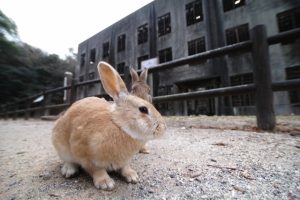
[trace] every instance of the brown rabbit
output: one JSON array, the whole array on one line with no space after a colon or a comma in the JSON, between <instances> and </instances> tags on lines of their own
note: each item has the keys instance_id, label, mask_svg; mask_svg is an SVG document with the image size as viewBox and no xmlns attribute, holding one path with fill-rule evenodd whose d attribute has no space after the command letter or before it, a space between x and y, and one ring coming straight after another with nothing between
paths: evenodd
<instances>
[{"instance_id":1,"label":"brown rabbit","mask_svg":"<svg viewBox=\"0 0 300 200\"><path fill-rule=\"evenodd\" d=\"M108 102L104 99L94 97L90 97L80 100L72 105L56 122L53 129L52 142L59 156L64 162L61 172L67 178L73 176L78 170L79 165L90 174L93 178L94 185L98 188L106 190L112 190L115 184L113 180L108 176L107 171L116 170L120 172L128 182L135 183L138 181L138 174L130 167L129 162L133 155L138 152L147 140L156 138L160 136L165 132L166 126L164 120L158 111L148 102L135 96L129 94L123 81L115 69L105 62L98 63L98 69L101 81L106 92L114 99L114 103Z\"/></svg>"},{"instance_id":2,"label":"brown rabbit","mask_svg":"<svg viewBox=\"0 0 300 200\"><path fill-rule=\"evenodd\" d=\"M141 98L151 103L152 103L152 99L150 94L150 88L147 83L148 69L144 69L141 73L139 77L138 73L132 68L130 68L130 72L132 79L132 83L131 92L132 94Z\"/></svg>"},{"instance_id":3,"label":"brown rabbit","mask_svg":"<svg viewBox=\"0 0 300 200\"><path fill-rule=\"evenodd\" d=\"M131 93L132 94L141 98L151 103L152 103L152 99L150 94L150 88L147 83L148 69L144 69L139 76L137 72L131 66L130 71L131 76L132 80ZM145 144L139 151L140 153L149 154L150 152L148 145Z\"/></svg>"}]
</instances>

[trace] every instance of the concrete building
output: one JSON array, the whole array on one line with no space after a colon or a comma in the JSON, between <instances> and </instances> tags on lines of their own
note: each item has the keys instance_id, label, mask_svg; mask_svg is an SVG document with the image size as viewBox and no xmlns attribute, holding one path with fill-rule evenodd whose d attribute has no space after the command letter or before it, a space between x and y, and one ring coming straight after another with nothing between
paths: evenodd
<instances>
[{"instance_id":1,"label":"concrete building","mask_svg":"<svg viewBox=\"0 0 300 200\"><path fill-rule=\"evenodd\" d=\"M96 67L97 63L102 60L106 61L115 67L120 73L124 73L124 68L132 66L140 70L142 61L155 58L161 63L173 60L220 47L244 41L249 40L249 30L256 25L262 24L266 25L269 36L285 31L300 27L300 0L266 0L262 1L252 0L156 0L152 2L79 44L78 53L78 59L80 64L76 70L76 76L81 82L98 78ZM154 96L170 94L244 84L253 82L253 62L251 53L240 52L226 56L181 66L174 69L165 70L153 75L153 86L152 91ZM156 105L162 113L168 115L176 115L205 114L209 115L222 114L237 114L246 115L255 113L253 93L221 98L212 98L163 103ZM273 82L291 79L300 78L300 44L298 40L270 46L270 53ZM300 90L288 92L274 92L274 104L276 114L300 114ZM80 97L104 94L100 84L95 84L83 87L78 92Z\"/></svg>"}]
</instances>

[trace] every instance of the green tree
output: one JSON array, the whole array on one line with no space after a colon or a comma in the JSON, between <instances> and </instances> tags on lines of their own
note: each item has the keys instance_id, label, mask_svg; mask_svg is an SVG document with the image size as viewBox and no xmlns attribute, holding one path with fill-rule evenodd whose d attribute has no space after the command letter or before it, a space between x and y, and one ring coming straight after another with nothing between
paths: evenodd
<instances>
[{"instance_id":1,"label":"green tree","mask_svg":"<svg viewBox=\"0 0 300 200\"><path fill-rule=\"evenodd\" d=\"M15 57L18 52L17 44L9 39L7 38L14 39L18 38L17 27L13 20L9 19L0 9L0 63L17 62L16 58Z\"/></svg>"},{"instance_id":2,"label":"green tree","mask_svg":"<svg viewBox=\"0 0 300 200\"><path fill-rule=\"evenodd\" d=\"M3 36L5 33L15 37L18 35L17 32L17 27L13 20L9 19L0 9L0 36Z\"/></svg>"},{"instance_id":3,"label":"green tree","mask_svg":"<svg viewBox=\"0 0 300 200\"><path fill-rule=\"evenodd\" d=\"M75 55L74 53L70 51L71 54L67 56L65 60L60 59L56 54L48 54L37 48L31 46L16 39L18 37L16 24L0 11L0 89L0 104L14 101L40 92L46 89L62 86L63 82L64 72L69 71L74 72L74 68L76 64Z\"/></svg>"}]
</instances>

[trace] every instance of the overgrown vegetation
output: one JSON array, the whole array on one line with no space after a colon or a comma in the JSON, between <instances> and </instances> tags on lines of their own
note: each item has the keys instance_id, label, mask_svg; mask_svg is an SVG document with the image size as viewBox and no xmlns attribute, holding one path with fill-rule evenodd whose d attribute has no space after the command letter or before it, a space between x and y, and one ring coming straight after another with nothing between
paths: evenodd
<instances>
[{"instance_id":1,"label":"overgrown vegetation","mask_svg":"<svg viewBox=\"0 0 300 200\"><path fill-rule=\"evenodd\" d=\"M65 71L69 71L73 72L76 64L76 55L70 51L70 55L63 60L59 58L59 56L55 54L48 54L39 49L22 42L18 38L17 25L0 10L0 89L0 104L2 104L23 98L40 92L47 89L62 86Z\"/></svg>"}]
</instances>

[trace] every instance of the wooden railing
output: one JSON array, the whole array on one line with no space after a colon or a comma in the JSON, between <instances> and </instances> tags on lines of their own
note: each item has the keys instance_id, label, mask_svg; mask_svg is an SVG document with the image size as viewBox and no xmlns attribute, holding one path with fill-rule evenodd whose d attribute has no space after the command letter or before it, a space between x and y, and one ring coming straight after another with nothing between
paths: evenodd
<instances>
[{"instance_id":1,"label":"wooden railing","mask_svg":"<svg viewBox=\"0 0 300 200\"><path fill-rule=\"evenodd\" d=\"M219 48L168 62L155 66L149 69L149 74L156 72L204 60L222 56L237 52L252 52L253 62L254 84L241 85L193 92L185 93L181 93L163 96L157 96L153 98L153 102L157 103L169 101L192 99L206 97L225 96L250 92L254 92L255 94L257 125L261 130L273 130L275 126L276 122L273 105L273 91L283 91L299 89L300 87L300 79L282 81L272 83L269 53L269 45L295 40L300 38L300 28L295 29L278 34L273 36L267 37L266 28L264 25L259 25L250 30L251 40ZM35 111L40 112L41 115L47 115L51 109L59 109L66 108L72 104L76 99L77 89L82 86L101 82L99 79L92 80L78 83L74 79L71 85L64 87L57 88L45 91L41 93L10 103L1 106L0 116L4 118L10 117L15 118L21 114L26 118L30 117L30 112ZM51 96L56 93L65 91L66 90L70 91L70 97L68 102L51 104ZM44 97L43 101L37 106L32 104L33 100L41 96ZM129 69L125 68L126 72L122 75L126 82L130 81ZM104 94L98 96L104 96Z\"/></svg>"}]
</instances>

